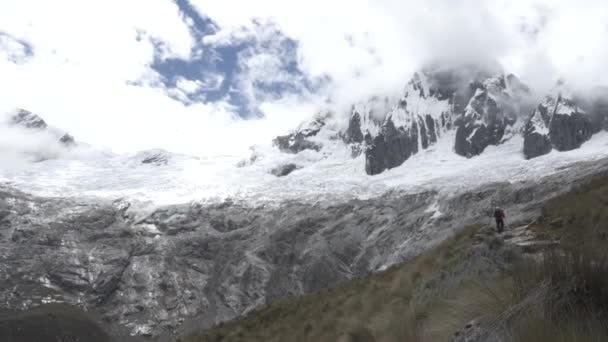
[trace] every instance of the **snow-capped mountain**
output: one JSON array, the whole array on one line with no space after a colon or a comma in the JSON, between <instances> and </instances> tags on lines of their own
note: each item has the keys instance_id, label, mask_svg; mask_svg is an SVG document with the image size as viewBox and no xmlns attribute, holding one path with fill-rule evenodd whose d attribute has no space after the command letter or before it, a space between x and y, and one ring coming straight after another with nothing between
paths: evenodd
<instances>
[{"instance_id":1,"label":"snow-capped mountain","mask_svg":"<svg viewBox=\"0 0 608 342\"><path fill-rule=\"evenodd\" d=\"M5 161L12 160L19 160L40 161L57 158L63 155L69 154L79 147L73 137L69 134L49 125L39 116L29 111L22 109L17 109L12 112L0 114L9 114L4 116L0 122L0 158Z\"/></svg>"},{"instance_id":2,"label":"snow-capped mountain","mask_svg":"<svg viewBox=\"0 0 608 342\"><path fill-rule=\"evenodd\" d=\"M7 147L23 150L45 162L15 169L4 163L1 178L35 194L47 196L79 195L129 198L152 205L194 201L234 200L280 202L286 200L302 200L368 198L393 190L429 189L512 179L533 178L574 162L605 155L604 134L589 142L591 134L599 132L606 121L605 92L599 92L586 101L566 93L563 84L540 105L531 105L531 92L516 76L469 66L460 68L428 68L414 74L397 97L377 96L353 104L347 112L324 111L287 134L275 138L271 144L254 146L250 157L236 156L195 157L154 149L128 155L120 155L107 152L72 154L76 149L64 133L47 125L42 118L23 110L15 112L4 126L31 134L43 134L46 139L24 139ZM553 150L566 152L585 143L583 149L569 154L551 154L534 162L527 159ZM580 121L580 129L569 123L573 119ZM574 115L553 114L571 111ZM522 174L522 167L531 169Z\"/></svg>"},{"instance_id":3,"label":"snow-capped mountain","mask_svg":"<svg viewBox=\"0 0 608 342\"><path fill-rule=\"evenodd\" d=\"M605 118L605 113L597 112L588 112L580 107L578 103L584 102L580 100L576 100L562 83L550 95L546 96L543 102L536 109L526 125L524 133L524 154L526 158L534 158L548 153L553 149L560 151L567 151L579 148L585 142L602 129L602 122Z\"/></svg>"},{"instance_id":4,"label":"snow-capped mountain","mask_svg":"<svg viewBox=\"0 0 608 342\"><path fill-rule=\"evenodd\" d=\"M498 146L518 135L525 138L520 152L528 159L549 153L553 148L559 151L569 151L578 148L605 126L607 110L605 93L576 98L568 92L562 81L533 111L531 105L533 98L531 90L513 74L494 73L470 67L462 69L450 69L426 70L416 73L406 85L400 98L395 99L375 97L367 101L354 104L348 116L347 128L333 135L341 137L344 142L350 146L354 159L363 153L365 157L364 171L371 176L399 166L414 155L436 144L439 138L453 131L453 152L468 159L482 154L488 146ZM327 129L336 130L329 122L343 119L344 115L328 114L317 118L288 135L277 138L274 142L283 151L295 153L308 149L321 150L323 144L315 137ZM577 103L590 108L589 113L579 107Z\"/></svg>"},{"instance_id":5,"label":"snow-capped mountain","mask_svg":"<svg viewBox=\"0 0 608 342\"><path fill-rule=\"evenodd\" d=\"M67 147L75 145L74 137L69 134L52 127L49 127L45 121L39 116L31 112L24 109L17 109L14 114L11 115L8 123L9 125L27 129L34 131L43 131L55 136L58 138L58 142Z\"/></svg>"},{"instance_id":6,"label":"snow-capped mountain","mask_svg":"<svg viewBox=\"0 0 608 342\"><path fill-rule=\"evenodd\" d=\"M605 125L605 97L599 95L585 101L562 90L551 95L533 111L529 106L529 90L515 76L469 69L422 71L414 74L398 97L379 96L353 104L347 113L323 112L265 146L253 146L251 157L235 156L193 157L156 149L130 154L90 153L68 158L59 153L19 168L0 164L0 257L11 262L0 264L0 280L10 286L0 289L0 301L5 307L25 309L40 303L67 302L104 315L108 321L126 327L130 334L153 336L172 333L195 321L198 328L241 315L276 299L315 291L340 282L389 267L437 244L451 234L453 229L486 220L486 208L503 204L513 221L524 222L536 216L540 202L591 176L608 170L608 133L599 132ZM18 110L4 126L40 143L27 146L29 151L43 151L44 144L56 144L61 151L75 149L38 116ZM527 147L536 139L546 143L533 159ZM21 293L32 299L24 304Z\"/></svg>"}]
</instances>

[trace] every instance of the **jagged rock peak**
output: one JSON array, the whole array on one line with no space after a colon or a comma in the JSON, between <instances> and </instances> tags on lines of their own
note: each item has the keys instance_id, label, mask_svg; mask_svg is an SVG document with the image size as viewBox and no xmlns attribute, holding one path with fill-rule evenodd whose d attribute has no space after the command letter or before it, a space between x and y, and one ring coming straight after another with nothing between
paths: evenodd
<instances>
[{"instance_id":1,"label":"jagged rock peak","mask_svg":"<svg viewBox=\"0 0 608 342\"><path fill-rule=\"evenodd\" d=\"M298 128L286 135L277 137L273 140L273 144L279 148L283 152L295 154L308 149L318 151L322 148L322 143L311 141L309 138L316 136L326 124L328 119L332 116L332 113L327 113L322 113L317 115L312 121L304 123Z\"/></svg>"},{"instance_id":2,"label":"jagged rock peak","mask_svg":"<svg viewBox=\"0 0 608 342\"><path fill-rule=\"evenodd\" d=\"M455 153L471 158L483 152L487 146L499 144L516 131L516 124L520 116L520 103L529 97L530 90L513 74L504 75L500 69L483 66L463 65L449 68L434 63L418 71L406 82L400 96L394 97L375 96L352 105L348 114L348 122L343 124L338 134L351 149L353 158L365 153L365 171L372 175L400 165L414 154L431 146L447 131L456 129ZM322 147L321 140L316 138L317 134L327 128L327 116L321 115L287 135L277 137L273 142L282 152L295 153L310 149L319 151Z\"/></svg>"},{"instance_id":3,"label":"jagged rock peak","mask_svg":"<svg viewBox=\"0 0 608 342\"><path fill-rule=\"evenodd\" d=\"M469 67L463 69L428 69L415 73L404 89L403 95L387 113L383 123L375 130L362 125L362 130L366 135L366 171L370 174L375 174L400 165L412 155L434 144L441 135L455 126L457 130L455 145L455 152L466 157L470 157L480 154L487 146L501 143L510 127L515 124L519 116L519 103L530 90L514 75L492 74L484 69ZM358 121L364 121L359 118L360 112L353 111L348 131L358 133L352 126Z\"/></svg>"},{"instance_id":4,"label":"jagged rock peak","mask_svg":"<svg viewBox=\"0 0 608 342\"><path fill-rule=\"evenodd\" d=\"M20 127L31 129L46 129L48 126L42 118L35 114L29 111L22 109L17 109L14 115L11 116L10 123L13 125L22 126Z\"/></svg>"},{"instance_id":5,"label":"jagged rock peak","mask_svg":"<svg viewBox=\"0 0 608 342\"><path fill-rule=\"evenodd\" d=\"M526 124L524 132L524 155L528 160L548 153L554 148L559 151L568 151L578 148L602 127L594 124L594 118L580 107L576 98L563 82L560 82L535 110Z\"/></svg>"},{"instance_id":6,"label":"jagged rock peak","mask_svg":"<svg viewBox=\"0 0 608 342\"><path fill-rule=\"evenodd\" d=\"M72 147L76 145L76 142L73 136L69 134L50 126L38 115L24 109L16 109L9 117L7 124L10 126L17 127L28 130L42 132L46 132L57 139L60 144L65 147Z\"/></svg>"},{"instance_id":7,"label":"jagged rock peak","mask_svg":"<svg viewBox=\"0 0 608 342\"><path fill-rule=\"evenodd\" d=\"M456 123L457 129L454 150L458 154L469 158L480 154L490 145L497 145L502 142L506 132L509 128L514 126L520 116L521 100L525 97L525 93L529 90L513 75L506 76L499 75L472 82L469 87L474 92L467 105L463 114L458 117Z\"/></svg>"}]
</instances>

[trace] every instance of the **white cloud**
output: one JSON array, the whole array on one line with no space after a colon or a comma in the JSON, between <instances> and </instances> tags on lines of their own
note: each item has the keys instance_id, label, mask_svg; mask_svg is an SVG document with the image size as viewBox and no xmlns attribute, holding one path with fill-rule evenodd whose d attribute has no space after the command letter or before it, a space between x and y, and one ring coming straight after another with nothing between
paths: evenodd
<instances>
[{"instance_id":1,"label":"white cloud","mask_svg":"<svg viewBox=\"0 0 608 342\"><path fill-rule=\"evenodd\" d=\"M396 0L302 1L298 2L275 0L248 1L230 0L212 1L194 0L200 11L209 14L228 32L246 24L252 17L273 18L280 28L299 42L302 67L310 75L330 74L334 82L333 93L337 100L344 99L345 104L366 94L390 91L400 87L411 72L429 60L440 58L454 61L497 60L532 84L543 90L558 77L565 77L576 82L579 87L594 84L608 84L608 74L605 69L608 46L608 35L606 29L608 21L608 2L601 0L446 0L410 1Z\"/></svg>"},{"instance_id":2,"label":"white cloud","mask_svg":"<svg viewBox=\"0 0 608 342\"><path fill-rule=\"evenodd\" d=\"M26 0L0 3L0 30L19 37L35 46L35 56L26 64L18 65L4 58L0 59L0 88L2 113L16 107L25 108L39 114L50 124L68 131L78 139L92 144L109 147L118 152L127 152L159 147L178 152L207 155L245 153L251 144L266 142L273 136L290 129L293 123L304 119L299 108L312 112L309 106L300 106L298 98L287 98L272 104L261 104L267 114L264 120L245 121L237 119L230 106L223 102L187 106L169 97L163 89L146 85L158 85L158 76L149 68L153 58L153 47L148 36L167 42L164 51L166 55L188 58L193 43L186 24L182 20L175 3L166 0L108 1L91 1L63 0L54 2ZM210 75L209 79L197 81L180 80L175 96L182 97L201 88L208 90L217 88L223 80L223 75ZM141 80L144 86L135 86L127 82Z\"/></svg>"},{"instance_id":3,"label":"white cloud","mask_svg":"<svg viewBox=\"0 0 608 342\"><path fill-rule=\"evenodd\" d=\"M22 0L0 2L0 30L29 42L35 48L35 56L18 66L7 57L7 52L20 49L12 43L0 53L0 107L22 107L40 114L50 123L72 133L78 139L124 151L158 147L181 152L199 154L237 153L246 150L248 145L265 141L297 124L301 119L316 112L324 97L290 97L261 104L266 119L245 121L236 119L230 107L223 102L186 106L170 97L161 89L145 86L158 83L158 76L150 70L154 48L147 37L154 37L168 43L163 50L165 56L188 58L194 42L174 3L168 0L92 1L66 0ZM220 46L249 39L252 35L272 41L272 31L255 28L251 20L256 17L274 22L283 32L297 41L299 66L311 78L330 75L332 82L323 95L331 96L339 106L349 106L350 102L373 94L398 92L411 72L428 60L437 58L458 61L497 59L538 88L545 88L559 75L565 76L580 86L608 83L605 61L608 56L608 4L603 0L460 0L402 1L398 0L300 1L266 0L192 0L199 10L217 21L222 30L205 41ZM279 62L285 52L273 47L264 54L252 49L249 58L242 60L244 73L237 76L250 98L256 98L255 80L294 81L293 76L280 71ZM206 80L178 82L178 97L203 89L215 89L224 79L219 75ZM144 86L127 85L127 81L143 80Z\"/></svg>"},{"instance_id":4,"label":"white cloud","mask_svg":"<svg viewBox=\"0 0 608 342\"><path fill-rule=\"evenodd\" d=\"M25 63L30 56L32 52L28 51L28 47L14 37L0 33L0 59L4 59L8 60L17 64Z\"/></svg>"},{"instance_id":5,"label":"white cloud","mask_svg":"<svg viewBox=\"0 0 608 342\"><path fill-rule=\"evenodd\" d=\"M202 88L202 82L197 80L195 81L187 79L181 77L177 80L176 84L177 88L178 88L182 91L187 94L192 94L198 91Z\"/></svg>"}]
</instances>

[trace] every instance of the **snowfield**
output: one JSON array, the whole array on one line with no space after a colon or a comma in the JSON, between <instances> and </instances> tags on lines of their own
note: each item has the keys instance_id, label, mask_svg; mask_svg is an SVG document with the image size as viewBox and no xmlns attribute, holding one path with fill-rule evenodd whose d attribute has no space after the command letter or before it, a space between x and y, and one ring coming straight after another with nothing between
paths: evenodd
<instances>
[{"instance_id":1,"label":"snowfield","mask_svg":"<svg viewBox=\"0 0 608 342\"><path fill-rule=\"evenodd\" d=\"M254 149L254 158L247 156L194 157L171 155L167 165L142 164L139 155L113 155L105 153L93 153L92 155L50 160L18 166L0 165L0 181L36 195L54 197L95 197L107 199L121 199L137 203L144 207L191 202L215 202L229 199L257 204L269 204L292 200L312 202L374 197L391 190L411 192L432 189L447 193L490 182L533 180L564 168L574 163L608 157L608 132L599 133L579 149L567 152L554 151L547 155L526 161L522 155L523 137L516 135L502 145L488 147L482 155L469 159L456 155L453 151L454 131L439 138L438 143L413 156L400 166L375 176L365 174L363 155L352 160L350 149L340 141L325 140L322 151L304 151L296 155L283 153L271 146L259 146ZM284 177L277 177L269 173L272 168L287 163L295 163L301 168Z\"/></svg>"}]
</instances>

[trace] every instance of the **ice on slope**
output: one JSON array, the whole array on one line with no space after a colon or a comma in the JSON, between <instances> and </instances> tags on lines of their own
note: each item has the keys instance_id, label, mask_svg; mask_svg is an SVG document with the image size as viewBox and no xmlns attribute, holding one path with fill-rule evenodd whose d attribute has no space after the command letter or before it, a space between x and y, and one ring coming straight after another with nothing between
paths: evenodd
<instances>
[{"instance_id":1,"label":"ice on slope","mask_svg":"<svg viewBox=\"0 0 608 342\"><path fill-rule=\"evenodd\" d=\"M554 151L547 155L526 161L521 152L522 138L518 135L501 145L488 147L481 156L469 159L456 155L453 151L454 132L450 132L439 139L438 143L411 157L402 165L376 176L368 176L364 170L364 156L352 160L349 151L340 141L326 141L325 148L319 152L305 151L296 155L280 153L269 146L257 149L258 159L246 167L236 167L242 156L222 156L203 158L175 158L166 166L133 164L132 157L103 155L93 158L52 160L31 164L26 168L1 167L0 182L8 182L26 191L45 196L88 196L112 199L121 198L152 206L193 201L218 201L229 199L254 203L278 203L289 200L312 201L373 197L390 190L416 191L434 189L450 192L487 182L504 181L535 180L577 161L597 159L608 156L608 133L597 134L579 149L567 152ZM277 178L269 173L270 169L285 163L295 163L302 167L286 177Z\"/></svg>"},{"instance_id":2,"label":"ice on slope","mask_svg":"<svg viewBox=\"0 0 608 342\"><path fill-rule=\"evenodd\" d=\"M530 133L535 132L542 135L548 135L549 133L549 129L542 118L541 114L538 109L537 109L530 120L531 129Z\"/></svg>"}]
</instances>

